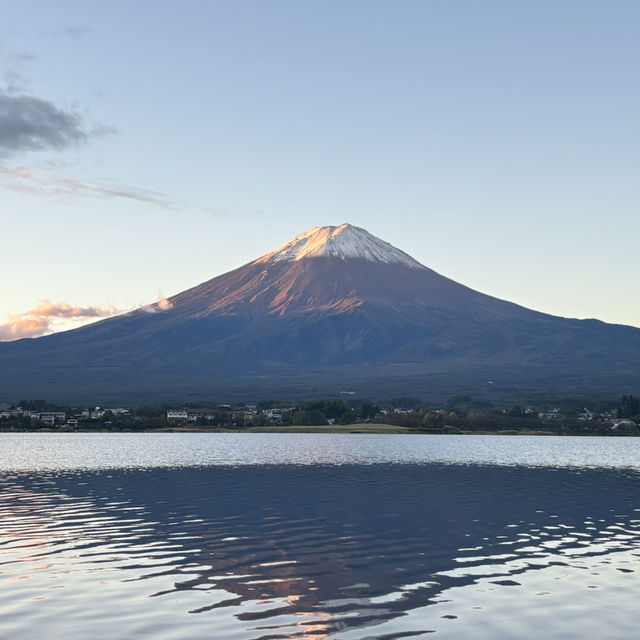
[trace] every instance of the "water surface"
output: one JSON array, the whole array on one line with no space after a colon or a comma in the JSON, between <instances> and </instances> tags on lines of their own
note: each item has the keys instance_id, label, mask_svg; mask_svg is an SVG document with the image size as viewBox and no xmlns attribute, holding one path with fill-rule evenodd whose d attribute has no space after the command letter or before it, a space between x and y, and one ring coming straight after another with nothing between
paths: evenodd
<instances>
[{"instance_id":1,"label":"water surface","mask_svg":"<svg viewBox=\"0 0 640 640\"><path fill-rule=\"evenodd\" d=\"M44 470L216 466L350 464L398 463L409 464L441 463L614 468L634 468L640 470L640 438L500 436L325 434L125 433L6 433L0 435L0 470L40 471Z\"/></svg>"},{"instance_id":2,"label":"water surface","mask_svg":"<svg viewBox=\"0 0 640 640\"><path fill-rule=\"evenodd\" d=\"M640 551L640 452L636 439L254 434L1 434L0 446L0 637L28 639L40 637L118 639L130 637L260 639L293 638L386 639L440 637L456 638L579 637L637 638L639 587L636 573Z\"/></svg>"}]
</instances>

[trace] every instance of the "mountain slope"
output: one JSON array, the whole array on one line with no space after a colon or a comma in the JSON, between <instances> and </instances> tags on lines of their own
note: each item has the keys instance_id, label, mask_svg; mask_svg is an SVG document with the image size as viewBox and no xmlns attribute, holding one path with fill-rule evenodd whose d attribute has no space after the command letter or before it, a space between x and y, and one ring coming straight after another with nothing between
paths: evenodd
<instances>
[{"instance_id":1,"label":"mountain slope","mask_svg":"<svg viewBox=\"0 0 640 640\"><path fill-rule=\"evenodd\" d=\"M138 399L249 398L337 393L346 387L370 395L447 393L457 390L496 393L496 389L558 389L582 392L592 389L615 392L639 381L640 329L550 316L481 294L440 275L360 228L343 225L313 229L245 266L215 278L171 298L172 309L151 313L141 310L71 331L37 339L0 344L0 391L7 397L40 395L56 399Z\"/></svg>"}]
</instances>

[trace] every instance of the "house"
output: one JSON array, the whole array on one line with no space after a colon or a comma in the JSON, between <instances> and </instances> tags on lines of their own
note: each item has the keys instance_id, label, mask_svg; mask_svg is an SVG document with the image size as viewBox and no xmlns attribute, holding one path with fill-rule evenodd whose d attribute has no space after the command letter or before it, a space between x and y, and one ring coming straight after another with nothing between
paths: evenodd
<instances>
[{"instance_id":1,"label":"house","mask_svg":"<svg viewBox=\"0 0 640 640\"><path fill-rule=\"evenodd\" d=\"M39 412L34 415L32 413L32 417L35 417L40 420L45 424L52 426L57 422L62 423L66 421L66 412Z\"/></svg>"},{"instance_id":2,"label":"house","mask_svg":"<svg viewBox=\"0 0 640 640\"><path fill-rule=\"evenodd\" d=\"M629 419L622 419L616 421L612 424L612 428L614 429L618 429L620 427L626 427L637 426L637 424L633 421Z\"/></svg>"}]
</instances>

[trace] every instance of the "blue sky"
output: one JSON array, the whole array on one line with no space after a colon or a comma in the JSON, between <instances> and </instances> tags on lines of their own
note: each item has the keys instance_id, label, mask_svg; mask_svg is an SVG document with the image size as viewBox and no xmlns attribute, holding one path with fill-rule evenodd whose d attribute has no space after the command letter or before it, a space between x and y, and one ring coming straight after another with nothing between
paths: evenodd
<instances>
[{"instance_id":1,"label":"blue sky","mask_svg":"<svg viewBox=\"0 0 640 640\"><path fill-rule=\"evenodd\" d=\"M73 309L123 310L168 296L248 262L313 226L351 222L394 244L434 270L476 289L548 313L640 326L636 278L640 270L640 128L639 3L633 2L326 1L322 2L38 2L5 0L0 7L0 265L2 272L0 323L5 329L11 315L24 319L45 300L52 302L49 329L67 328Z\"/></svg>"}]
</instances>

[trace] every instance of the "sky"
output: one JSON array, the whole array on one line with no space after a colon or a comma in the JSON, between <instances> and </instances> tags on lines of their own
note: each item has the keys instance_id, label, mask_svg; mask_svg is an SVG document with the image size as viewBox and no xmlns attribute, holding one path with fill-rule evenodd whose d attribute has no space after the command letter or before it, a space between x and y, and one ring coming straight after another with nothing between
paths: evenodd
<instances>
[{"instance_id":1,"label":"sky","mask_svg":"<svg viewBox=\"0 0 640 640\"><path fill-rule=\"evenodd\" d=\"M1 0L0 15L0 340L39 335L158 301L256 259L311 227L349 223L365 228L440 273L484 293L551 314L640 326L640 297L638 293L640 217L640 3L635 1L351 0L260 0L96 2Z\"/></svg>"}]
</instances>

